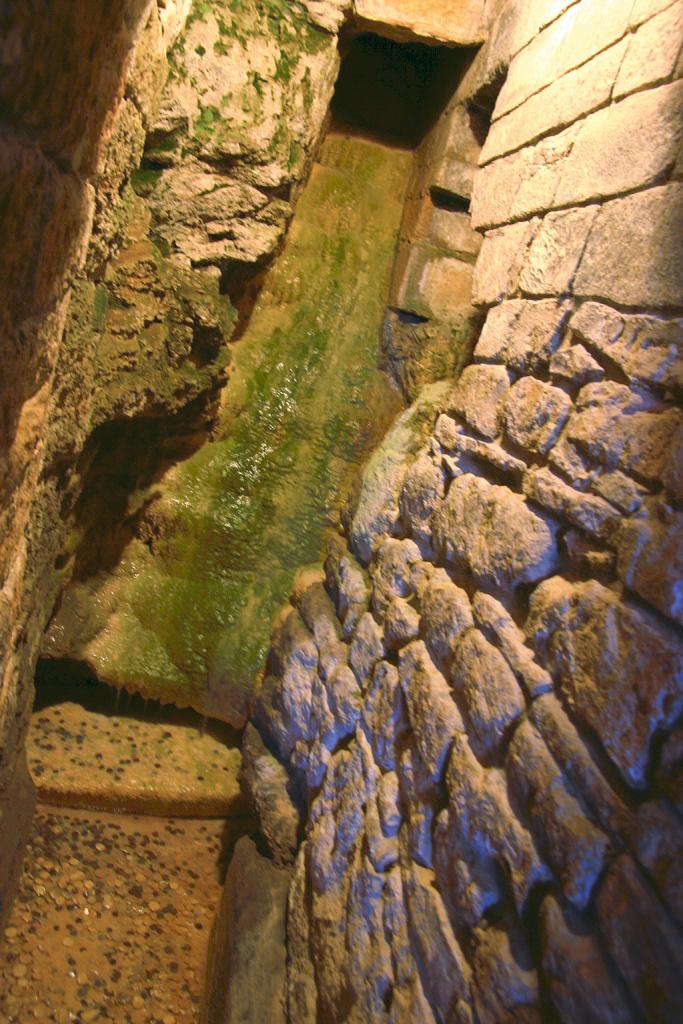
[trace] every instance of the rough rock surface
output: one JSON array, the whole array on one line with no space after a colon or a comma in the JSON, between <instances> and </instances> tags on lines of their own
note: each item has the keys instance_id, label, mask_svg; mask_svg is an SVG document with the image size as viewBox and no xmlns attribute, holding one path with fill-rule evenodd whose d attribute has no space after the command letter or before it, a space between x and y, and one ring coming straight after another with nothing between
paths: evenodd
<instances>
[{"instance_id":1,"label":"rough rock surface","mask_svg":"<svg viewBox=\"0 0 683 1024\"><path fill-rule=\"evenodd\" d=\"M473 213L485 236L474 270L474 296L487 314L472 360L454 387L433 391L428 419L405 413L368 467L352 529L334 542L325 583L351 656L358 716L334 732L316 706L331 708L333 687L319 665L297 694L286 671L269 679L268 714L255 718L266 742L285 749L295 721L299 747L281 760L307 799L306 826L290 896L288 1001L290 1020L464 1021L663 1021L680 1014L680 892L675 869L680 848L680 717L683 706L680 573L680 312L683 302L670 224L680 222L676 182L667 184L681 127L663 99L678 94L674 61L651 50L655 26L676 4L542 1L498 6L489 38L458 91L491 112L492 126L474 182ZM657 145L632 160L634 111L649 111ZM462 180L456 151L444 155L454 180ZM646 921L647 949L641 956L637 921ZM652 76L637 63L652 52Z\"/></svg>"}]
</instances>

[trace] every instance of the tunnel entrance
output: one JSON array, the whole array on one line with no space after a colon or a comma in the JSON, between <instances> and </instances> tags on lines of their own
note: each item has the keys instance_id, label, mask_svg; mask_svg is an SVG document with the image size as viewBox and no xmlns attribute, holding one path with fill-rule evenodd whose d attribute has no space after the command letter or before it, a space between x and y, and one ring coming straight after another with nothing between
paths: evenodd
<instances>
[{"instance_id":1,"label":"tunnel entrance","mask_svg":"<svg viewBox=\"0 0 683 1024\"><path fill-rule=\"evenodd\" d=\"M413 43L399 43L370 32L348 35L341 45L342 63L332 103L332 127L365 135L408 148L415 148L434 125L453 94L460 78L473 53L468 49Z\"/></svg>"}]
</instances>

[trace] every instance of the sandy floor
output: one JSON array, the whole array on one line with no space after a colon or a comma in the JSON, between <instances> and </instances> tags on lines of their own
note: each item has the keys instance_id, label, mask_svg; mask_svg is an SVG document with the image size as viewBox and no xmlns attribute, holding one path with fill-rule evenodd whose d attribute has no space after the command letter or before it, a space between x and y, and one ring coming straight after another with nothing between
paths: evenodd
<instances>
[{"instance_id":1,"label":"sandy floor","mask_svg":"<svg viewBox=\"0 0 683 1024\"><path fill-rule=\"evenodd\" d=\"M241 828L241 821L166 819L39 807L18 894L0 951L0 1023L28 1024L32 1021L72 1024L111 1021L121 1024L168 1024L197 1021L211 924L220 894L220 866Z\"/></svg>"}]
</instances>

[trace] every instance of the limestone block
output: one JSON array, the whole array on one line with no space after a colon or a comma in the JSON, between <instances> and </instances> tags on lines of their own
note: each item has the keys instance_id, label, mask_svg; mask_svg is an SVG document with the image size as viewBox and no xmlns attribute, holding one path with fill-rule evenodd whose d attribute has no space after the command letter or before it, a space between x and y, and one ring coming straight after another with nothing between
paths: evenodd
<instances>
[{"instance_id":1,"label":"limestone block","mask_svg":"<svg viewBox=\"0 0 683 1024\"><path fill-rule=\"evenodd\" d=\"M568 316L566 309L555 299L536 301L512 299L492 308L489 312L474 353L474 360L484 362L502 362L514 373L536 373L547 366L552 354L560 344L563 328Z\"/></svg>"},{"instance_id":2,"label":"limestone block","mask_svg":"<svg viewBox=\"0 0 683 1024\"><path fill-rule=\"evenodd\" d=\"M298 610L304 622L312 634L319 649L339 640L341 636L341 627L335 611L335 608L322 583L318 582L305 590L298 602Z\"/></svg>"},{"instance_id":3,"label":"limestone block","mask_svg":"<svg viewBox=\"0 0 683 1024\"><path fill-rule=\"evenodd\" d=\"M246 727L242 747L242 764L240 780L250 798L258 817L259 827L265 838L275 862L279 864L292 863L296 854L300 822L299 813L289 793L289 777L284 767L268 750L258 732L249 722Z\"/></svg>"},{"instance_id":4,"label":"limestone block","mask_svg":"<svg viewBox=\"0 0 683 1024\"><path fill-rule=\"evenodd\" d=\"M511 791L528 811L531 830L546 859L559 876L565 896L574 905L581 909L586 907L602 870L610 841L587 817L557 767L547 748L529 721L525 720L516 729L509 747L507 758L507 770Z\"/></svg>"},{"instance_id":5,"label":"limestone block","mask_svg":"<svg viewBox=\"0 0 683 1024\"><path fill-rule=\"evenodd\" d=\"M452 409L485 438L491 440L499 434L503 400L510 384L510 379L505 367L482 365L469 365L465 368L456 386L451 403Z\"/></svg>"},{"instance_id":6,"label":"limestone block","mask_svg":"<svg viewBox=\"0 0 683 1024\"><path fill-rule=\"evenodd\" d=\"M471 972L466 959L454 935L442 900L434 883L434 873L430 870L403 862L401 869L407 909L409 933L429 1003L438 1009L440 1019L447 1019L456 1024L471 1024L473 1018L469 1009Z\"/></svg>"},{"instance_id":7,"label":"limestone block","mask_svg":"<svg viewBox=\"0 0 683 1024\"><path fill-rule=\"evenodd\" d=\"M619 537L618 564L619 577L635 592L650 602L666 615L683 625L683 513L661 507L658 514L642 519L633 519L624 523Z\"/></svg>"},{"instance_id":8,"label":"limestone block","mask_svg":"<svg viewBox=\"0 0 683 1024\"><path fill-rule=\"evenodd\" d=\"M376 550L375 557L370 568L372 583L372 607L379 615L383 615L392 600L399 597L409 597L412 592L412 567L421 560L421 553L414 541L388 538L380 543Z\"/></svg>"},{"instance_id":9,"label":"limestone block","mask_svg":"<svg viewBox=\"0 0 683 1024\"><path fill-rule=\"evenodd\" d=\"M604 376L604 370L583 345L577 343L562 349L554 354L550 361L550 376L575 388L579 388L588 383L600 381Z\"/></svg>"},{"instance_id":10,"label":"limestone block","mask_svg":"<svg viewBox=\"0 0 683 1024\"><path fill-rule=\"evenodd\" d=\"M683 951L680 936L647 885L640 877L632 861L623 855L611 868L601 888L597 903L599 921L607 950L624 979L640 1013L647 1019L663 1023L680 1017L683 1008Z\"/></svg>"},{"instance_id":11,"label":"limestone block","mask_svg":"<svg viewBox=\"0 0 683 1024\"><path fill-rule=\"evenodd\" d=\"M666 387L680 387L683 383L683 351L681 343L683 336L683 320L620 313L603 304L589 301L582 304L570 320L570 327L573 334L584 341L586 345L620 368L630 381L639 382Z\"/></svg>"},{"instance_id":12,"label":"limestone block","mask_svg":"<svg viewBox=\"0 0 683 1024\"><path fill-rule=\"evenodd\" d=\"M456 645L450 672L450 680L464 718L473 751L482 762L492 761L500 755L505 740L513 724L525 710L524 698L514 675L503 656L478 630L472 629L463 634Z\"/></svg>"},{"instance_id":13,"label":"limestone block","mask_svg":"<svg viewBox=\"0 0 683 1024\"><path fill-rule=\"evenodd\" d=\"M600 210L592 230L574 282L574 291L579 296L604 299L620 305L639 307L681 306L683 302L683 233L680 229L683 212L683 183L675 182L605 203Z\"/></svg>"},{"instance_id":14,"label":"limestone block","mask_svg":"<svg viewBox=\"0 0 683 1024\"><path fill-rule=\"evenodd\" d=\"M410 723L415 735L415 742L425 767L435 783L440 780L452 738L455 733L464 731L464 726L445 679L437 670L430 658L427 649L422 641L417 641L402 650L399 656L399 676L407 706Z\"/></svg>"},{"instance_id":15,"label":"limestone block","mask_svg":"<svg viewBox=\"0 0 683 1024\"><path fill-rule=\"evenodd\" d=\"M413 739L402 751L399 763L399 783L404 822L401 832L401 845L413 861L425 867L433 868L433 852L432 841L435 798L434 791L434 781L423 761Z\"/></svg>"},{"instance_id":16,"label":"limestone block","mask_svg":"<svg viewBox=\"0 0 683 1024\"><path fill-rule=\"evenodd\" d=\"M548 213L544 219L529 251L520 275L520 284L523 290L530 295L565 294L569 292L580 264L589 234L598 215L597 205Z\"/></svg>"},{"instance_id":17,"label":"limestone block","mask_svg":"<svg viewBox=\"0 0 683 1024\"><path fill-rule=\"evenodd\" d=\"M557 563L556 528L547 519L531 510L520 496L501 486L488 484L485 480L465 473L452 483L441 514L437 519L436 539L446 556L469 570L481 586L513 587L525 582L534 582L550 574Z\"/></svg>"},{"instance_id":18,"label":"limestone block","mask_svg":"<svg viewBox=\"0 0 683 1024\"><path fill-rule=\"evenodd\" d=\"M630 17L630 27L634 28L651 18L665 9L672 6L672 0L635 0L635 1Z\"/></svg>"},{"instance_id":19,"label":"limestone block","mask_svg":"<svg viewBox=\"0 0 683 1024\"><path fill-rule=\"evenodd\" d=\"M523 481L524 492L529 498L560 518L565 518L590 535L602 539L614 538L620 525L620 517L614 508L603 499L595 495L586 494L569 486L548 467L527 470Z\"/></svg>"},{"instance_id":20,"label":"limestone block","mask_svg":"<svg viewBox=\"0 0 683 1024\"><path fill-rule=\"evenodd\" d=\"M334 599L339 617L343 624L343 634L345 639L349 639L362 613L366 610L369 600L370 590L365 574L352 555L345 547L331 548L325 563L326 584Z\"/></svg>"},{"instance_id":21,"label":"limestone block","mask_svg":"<svg viewBox=\"0 0 683 1024\"><path fill-rule=\"evenodd\" d=\"M506 435L520 448L536 453L545 454L553 444L561 431L571 408L571 402L565 393L557 388L539 381L533 377L527 376L517 381L506 395L503 410L503 422Z\"/></svg>"},{"instance_id":22,"label":"limestone block","mask_svg":"<svg viewBox=\"0 0 683 1024\"><path fill-rule=\"evenodd\" d=\"M333 717L334 723L334 740L335 744L341 739L352 734L359 719L362 705L362 696L354 673L348 665L340 665L329 675L326 681L326 695L329 709Z\"/></svg>"},{"instance_id":23,"label":"limestone block","mask_svg":"<svg viewBox=\"0 0 683 1024\"><path fill-rule=\"evenodd\" d=\"M378 766L385 771L394 771L396 767L396 752L399 739L408 727L406 711L397 668L388 662L382 660L375 668L372 681L366 693L361 713L361 726L372 750L373 756Z\"/></svg>"},{"instance_id":24,"label":"limestone block","mask_svg":"<svg viewBox=\"0 0 683 1024\"><path fill-rule=\"evenodd\" d=\"M458 637L466 630L474 626L470 603L466 592L452 582L445 570L438 567L428 583L420 592L421 622L421 632L432 658L440 665L446 668L450 663Z\"/></svg>"},{"instance_id":25,"label":"limestone block","mask_svg":"<svg viewBox=\"0 0 683 1024\"><path fill-rule=\"evenodd\" d=\"M642 804L637 810L629 839L632 853L649 874L664 903L680 926L683 922L683 881L679 867L683 859L683 828L678 817L673 813L665 801L653 800Z\"/></svg>"},{"instance_id":26,"label":"limestone block","mask_svg":"<svg viewBox=\"0 0 683 1024\"><path fill-rule=\"evenodd\" d=\"M381 537L391 532L399 517L398 500L407 468L414 460L414 455L429 434L450 393L451 385L443 382L424 387L414 404L399 416L382 443L372 456L365 471L357 506L351 529L351 545L356 554L366 563L370 561L374 547Z\"/></svg>"},{"instance_id":27,"label":"limestone block","mask_svg":"<svg viewBox=\"0 0 683 1024\"><path fill-rule=\"evenodd\" d=\"M597 198L604 198L660 181L667 168L672 165L683 135L683 82L679 81L635 94L592 114L583 122L569 154L561 167L560 178L554 198L555 205L567 205ZM633 125L638 125L638 146L633 145Z\"/></svg>"},{"instance_id":28,"label":"limestone block","mask_svg":"<svg viewBox=\"0 0 683 1024\"><path fill-rule=\"evenodd\" d=\"M584 0L579 4L574 4L539 34L513 59L506 82L499 94L496 106L496 115L500 116L521 104L524 100L571 70L579 67L625 35L628 29L630 10L624 0Z\"/></svg>"},{"instance_id":29,"label":"limestone block","mask_svg":"<svg viewBox=\"0 0 683 1024\"><path fill-rule=\"evenodd\" d=\"M554 694L549 693L534 702L529 711L529 719L543 739L548 749L578 798L589 810L593 820L597 822L604 831L612 836L623 835L630 825L630 812L612 788L598 767L590 747L578 731Z\"/></svg>"},{"instance_id":30,"label":"limestone block","mask_svg":"<svg viewBox=\"0 0 683 1024\"><path fill-rule=\"evenodd\" d=\"M587 931L583 921L568 908L563 908L554 896L548 895L542 903L540 916L542 940L541 944L543 973L548 985L550 997L562 1020L601 1024L608 1021L614 1024L636 1024L637 1018L631 1007L620 982L609 967L601 951L598 938Z\"/></svg>"},{"instance_id":31,"label":"limestone block","mask_svg":"<svg viewBox=\"0 0 683 1024\"><path fill-rule=\"evenodd\" d=\"M683 11L680 4L675 3L640 26L636 32L631 36L628 51L619 71L614 90L615 98L656 83L665 81L673 75L680 50L680 41L683 36ZM637 3L631 15L631 20L642 17L642 12L637 9L643 5Z\"/></svg>"},{"instance_id":32,"label":"limestone block","mask_svg":"<svg viewBox=\"0 0 683 1024\"><path fill-rule=\"evenodd\" d=\"M476 264L473 282L472 300L475 305L492 305L507 295L514 293L517 288L521 269L529 246L538 226L538 220L520 222L487 232Z\"/></svg>"},{"instance_id":33,"label":"limestone block","mask_svg":"<svg viewBox=\"0 0 683 1024\"><path fill-rule=\"evenodd\" d=\"M471 219L468 214L446 209L434 207L431 214L429 229L429 238L436 245L462 257L474 258L480 250L483 240L481 234L473 229L471 225Z\"/></svg>"},{"instance_id":34,"label":"limestone block","mask_svg":"<svg viewBox=\"0 0 683 1024\"><path fill-rule=\"evenodd\" d=\"M438 882L452 917L459 925L476 926L488 908L507 899L509 885L517 910L521 913L533 885L551 879L550 871L539 859L530 837L510 807L505 775L497 769L484 769L473 754L465 736L455 736L446 776L449 799L448 808L439 814L434 836L434 859Z\"/></svg>"},{"instance_id":35,"label":"limestone block","mask_svg":"<svg viewBox=\"0 0 683 1024\"><path fill-rule=\"evenodd\" d=\"M349 662L362 690L366 689L375 664L383 657L384 651L383 632L370 612L366 612L360 619L352 640L349 658Z\"/></svg>"},{"instance_id":36,"label":"limestone block","mask_svg":"<svg viewBox=\"0 0 683 1024\"><path fill-rule=\"evenodd\" d=\"M623 602L611 591L597 582L571 584L558 576L541 584L532 596L527 631L541 660L550 668L575 715L591 727L628 784L637 788L644 786L652 738L659 729L672 726L683 707L683 645L676 635L648 613Z\"/></svg>"},{"instance_id":37,"label":"limestone block","mask_svg":"<svg viewBox=\"0 0 683 1024\"><path fill-rule=\"evenodd\" d=\"M401 492L399 503L402 519L415 540L424 544L431 544L431 520L441 505L445 491L443 472L427 455L421 455L407 470Z\"/></svg>"},{"instance_id":38,"label":"limestone block","mask_svg":"<svg viewBox=\"0 0 683 1024\"><path fill-rule=\"evenodd\" d=\"M580 392L566 429L565 438L592 462L609 470L618 469L654 484L661 480L667 466L670 440L683 418L679 410L668 407L651 399L644 393L610 381L586 385Z\"/></svg>"},{"instance_id":39,"label":"limestone block","mask_svg":"<svg viewBox=\"0 0 683 1024\"><path fill-rule=\"evenodd\" d=\"M382 829L386 836L394 836L398 834L401 822L398 775L393 770L383 775L379 781L377 793L378 810Z\"/></svg>"},{"instance_id":40,"label":"limestone block","mask_svg":"<svg viewBox=\"0 0 683 1024\"><path fill-rule=\"evenodd\" d=\"M418 612L405 600L398 598L392 601L387 610L384 626L385 638L385 644L388 651L393 651L405 645L419 636L420 628L420 617Z\"/></svg>"},{"instance_id":41,"label":"limestone block","mask_svg":"<svg viewBox=\"0 0 683 1024\"><path fill-rule=\"evenodd\" d=\"M539 139L549 132L568 125L606 103L610 98L611 92L629 42L626 37L592 60L550 83L515 109L494 121L481 153L480 163L484 164L494 159Z\"/></svg>"},{"instance_id":42,"label":"limestone block","mask_svg":"<svg viewBox=\"0 0 683 1024\"><path fill-rule=\"evenodd\" d=\"M482 462L485 467L492 467L500 473L510 476L516 483L526 468L526 463L509 453L497 443L483 441L465 434L462 428L458 427L451 449L455 453L455 457L444 456L441 462L452 479L464 472L480 472Z\"/></svg>"},{"instance_id":43,"label":"limestone block","mask_svg":"<svg viewBox=\"0 0 683 1024\"><path fill-rule=\"evenodd\" d=\"M457 256L446 255L431 244L413 244L410 248L407 265L395 304L402 309L423 317L439 319L453 319L469 310L471 302L473 267L471 261L464 261Z\"/></svg>"},{"instance_id":44,"label":"limestone block","mask_svg":"<svg viewBox=\"0 0 683 1024\"><path fill-rule=\"evenodd\" d=\"M399 854L399 844L396 836L386 836L382 828L376 800L370 800L366 807L364 824L365 832L365 848L374 869L378 872L385 872L397 863Z\"/></svg>"},{"instance_id":45,"label":"limestone block","mask_svg":"<svg viewBox=\"0 0 683 1024\"><path fill-rule=\"evenodd\" d=\"M498 646L516 676L520 679L528 697L532 699L552 690L552 681L547 671L535 662L531 650L525 646L525 637L501 603L489 595L479 591L474 598L472 606L476 622L486 637Z\"/></svg>"},{"instance_id":46,"label":"limestone block","mask_svg":"<svg viewBox=\"0 0 683 1024\"><path fill-rule=\"evenodd\" d=\"M385 32L393 30L394 37L401 41L420 40L436 41L469 45L481 43L484 37L484 29L481 0L435 0L426 5L421 0L354 0L355 13L368 28L380 24Z\"/></svg>"},{"instance_id":47,"label":"limestone block","mask_svg":"<svg viewBox=\"0 0 683 1024\"><path fill-rule=\"evenodd\" d=\"M241 1020L267 1020L276 1024L285 1024L284 1001L286 978L286 929L287 901L290 873L278 867L259 853L253 841L245 836L238 841L229 867L213 934L206 1002L207 1019L219 1024Z\"/></svg>"},{"instance_id":48,"label":"limestone block","mask_svg":"<svg viewBox=\"0 0 683 1024\"><path fill-rule=\"evenodd\" d=\"M592 488L609 502L625 514L629 514L638 510L642 504L643 488L639 486L633 481L618 470L600 475L592 484Z\"/></svg>"},{"instance_id":49,"label":"limestone block","mask_svg":"<svg viewBox=\"0 0 683 1024\"><path fill-rule=\"evenodd\" d=\"M663 482L669 493L676 502L683 505L683 423L675 429L671 440L663 476Z\"/></svg>"},{"instance_id":50,"label":"limestone block","mask_svg":"<svg viewBox=\"0 0 683 1024\"><path fill-rule=\"evenodd\" d=\"M472 988L477 1019L482 1024L494 1024L505 1019L531 1021L540 1020L538 979L533 959L520 929L504 930L495 926L475 929L472 939L473 951L472 964L474 978Z\"/></svg>"}]
</instances>

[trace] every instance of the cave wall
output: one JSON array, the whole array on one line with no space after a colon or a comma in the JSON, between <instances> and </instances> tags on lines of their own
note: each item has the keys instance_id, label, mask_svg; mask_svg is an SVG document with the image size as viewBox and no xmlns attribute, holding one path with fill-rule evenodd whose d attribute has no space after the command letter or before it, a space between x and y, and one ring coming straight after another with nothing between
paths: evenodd
<instances>
[{"instance_id":1,"label":"cave wall","mask_svg":"<svg viewBox=\"0 0 683 1024\"><path fill-rule=\"evenodd\" d=\"M275 2L257 7L186 0L133 0L122 5L7 3L0 17L1 174L3 279L2 284L2 470L0 640L4 654L0 690L0 917L7 913L32 812L33 791L22 750L33 697L33 673L46 625L71 578L111 563L139 513L139 487L204 440L227 376L240 288L278 249L323 128L337 66L336 33L350 4L312 1L282 12Z\"/></svg>"},{"instance_id":2,"label":"cave wall","mask_svg":"<svg viewBox=\"0 0 683 1024\"><path fill-rule=\"evenodd\" d=\"M497 6L488 39L460 87L456 102L491 119L474 178L471 221L484 237L473 275L473 301L486 317L470 363L458 380L427 385L397 422L368 466L353 524L333 545L323 571L306 570L275 627L269 664L245 739L245 772L274 858L294 864L287 916L287 1014L290 1021L671 1021L683 1010L682 967L680 722L683 705L681 446L682 222L682 6L662 0L534 0Z\"/></svg>"}]
</instances>

